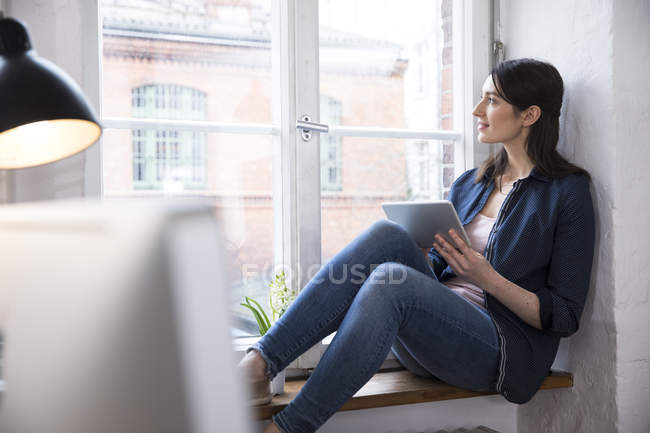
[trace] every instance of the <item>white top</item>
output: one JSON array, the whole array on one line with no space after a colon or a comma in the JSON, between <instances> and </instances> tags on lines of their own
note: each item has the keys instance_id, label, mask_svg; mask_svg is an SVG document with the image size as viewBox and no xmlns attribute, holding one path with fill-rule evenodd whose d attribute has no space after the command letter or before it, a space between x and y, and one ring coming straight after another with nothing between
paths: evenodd
<instances>
[{"instance_id":1,"label":"white top","mask_svg":"<svg viewBox=\"0 0 650 433\"><path fill-rule=\"evenodd\" d=\"M482 254L488 241L489 234L495 222L496 218L488 217L478 212L473 220L464 227L472 245L472 248ZM477 286L458 277L453 277L442 283L461 296L485 310L485 303L484 290Z\"/></svg>"}]
</instances>

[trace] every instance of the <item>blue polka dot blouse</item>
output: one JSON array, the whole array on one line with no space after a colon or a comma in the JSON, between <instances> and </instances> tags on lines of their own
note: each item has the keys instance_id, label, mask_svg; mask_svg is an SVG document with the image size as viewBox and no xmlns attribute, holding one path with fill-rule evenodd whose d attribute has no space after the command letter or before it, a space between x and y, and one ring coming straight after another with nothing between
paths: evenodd
<instances>
[{"instance_id":1,"label":"blue polka dot blouse","mask_svg":"<svg viewBox=\"0 0 650 433\"><path fill-rule=\"evenodd\" d=\"M508 401L519 404L529 401L539 388L547 375L557 353L560 337L568 337L577 331L589 287L593 256L595 235L594 214L588 178L580 175L570 175L563 178L549 178L533 168L528 177L517 180L502 204L483 254L496 271L512 282L537 295L539 299L542 331L530 326L490 294L485 293L487 309L499 333L500 355L496 388ZM487 176L475 184L476 172L476 168L465 172L455 180L450 190L449 199L454 205L463 225L468 224L483 207L494 188L494 183L488 183ZM435 275L441 282L456 275L442 257L432 248L429 253Z\"/></svg>"}]
</instances>

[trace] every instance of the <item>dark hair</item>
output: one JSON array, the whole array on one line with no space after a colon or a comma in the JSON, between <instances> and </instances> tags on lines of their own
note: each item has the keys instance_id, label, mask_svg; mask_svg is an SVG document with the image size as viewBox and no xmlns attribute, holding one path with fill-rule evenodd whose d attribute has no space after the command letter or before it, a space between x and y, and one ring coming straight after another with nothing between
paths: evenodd
<instances>
[{"instance_id":1,"label":"dark hair","mask_svg":"<svg viewBox=\"0 0 650 433\"><path fill-rule=\"evenodd\" d=\"M512 106L516 113L520 113L532 105L537 105L541 110L541 117L531 126L525 145L527 154L540 174L553 178L561 178L571 174L579 174L591 179L590 174L585 170L569 162L558 153L556 149L559 137L559 119L563 93L563 81L557 69L551 64L534 59L524 58L501 62L492 69L491 74L498 95ZM475 183L479 182L487 175L489 183L494 182L505 170L508 159L506 149L502 148L497 154L490 157L482 163L477 171Z\"/></svg>"}]
</instances>

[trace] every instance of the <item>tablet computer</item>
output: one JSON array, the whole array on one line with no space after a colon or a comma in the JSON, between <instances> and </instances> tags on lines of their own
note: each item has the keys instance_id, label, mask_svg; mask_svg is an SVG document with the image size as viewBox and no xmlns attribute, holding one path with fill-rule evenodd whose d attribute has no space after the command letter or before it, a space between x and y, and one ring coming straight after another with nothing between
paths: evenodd
<instances>
[{"instance_id":1,"label":"tablet computer","mask_svg":"<svg viewBox=\"0 0 650 433\"><path fill-rule=\"evenodd\" d=\"M435 234L439 234L443 235L445 239L453 245L455 245L447 231L453 228L467 243L471 247L470 241L459 219L453 204L447 200L431 201L389 202L382 203L382 207L388 219L397 223L404 227L413 238L420 248L431 248L435 239Z\"/></svg>"}]
</instances>

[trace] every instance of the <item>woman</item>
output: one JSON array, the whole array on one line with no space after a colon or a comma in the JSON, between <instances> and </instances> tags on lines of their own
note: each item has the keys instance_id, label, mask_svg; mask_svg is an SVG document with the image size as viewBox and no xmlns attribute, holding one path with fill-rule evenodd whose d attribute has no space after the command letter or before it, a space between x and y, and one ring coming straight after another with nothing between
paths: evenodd
<instances>
[{"instance_id":1,"label":"woman","mask_svg":"<svg viewBox=\"0 0 650 433\"><path fill-rule=\"evenodd\" d=\"M240 364L253 384L266 390L268 380L311 346L334 331L339 330L315 370L293 401L275 416L265 432L314 432L371 378L391 349L406 368L419 375L435 377L453 385L477 391L496 391L511 402L520 404L529 401L547 376L556 354L560 338L576 333L589 286L594 244L594 217L587 172L563 159L556 151L564 83L553 65L528 58L499 63L485 80L481 97L472 114L478 118L478 139L484 143L503 143L503 149L476 169L467 171L454 181L449 194L475 250L469 247L456 233L450 233L454 246L438 236L426 258L400 226L386 221L377 222L344 248L309 282L286 313L259 342L247 349L247 354ZM341 278L347 267L357 264L357 274L348 272L349 278Z\"/></svg>"}]
</instances>

